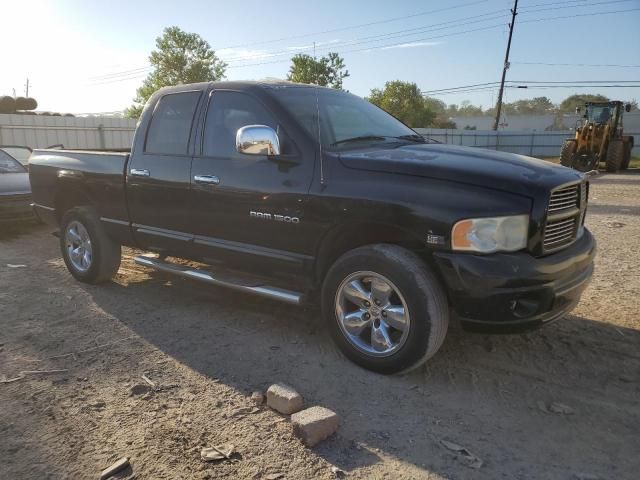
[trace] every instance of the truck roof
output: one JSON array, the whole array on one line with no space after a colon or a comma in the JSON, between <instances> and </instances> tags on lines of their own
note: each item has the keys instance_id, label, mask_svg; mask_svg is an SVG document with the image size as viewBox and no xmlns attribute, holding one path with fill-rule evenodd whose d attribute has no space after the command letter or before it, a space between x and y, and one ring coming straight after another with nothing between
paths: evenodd
<instances>
[{"instance_id":1,"label":"truck roof","mask_svg":"<svg viewBox=\"0 0 640 480\"><path fill-rule=\"evenodd\" d=\"M242 90L255 88L272 89L295 88L314 88L331 89L326 87L309 84L298 83L275 79L274 80L266 79L268 80L248 81L230 81L204 82L163 87L159 91L163 93L196 90L204 90L209 87Z\"/></svg>"}]
</instances>

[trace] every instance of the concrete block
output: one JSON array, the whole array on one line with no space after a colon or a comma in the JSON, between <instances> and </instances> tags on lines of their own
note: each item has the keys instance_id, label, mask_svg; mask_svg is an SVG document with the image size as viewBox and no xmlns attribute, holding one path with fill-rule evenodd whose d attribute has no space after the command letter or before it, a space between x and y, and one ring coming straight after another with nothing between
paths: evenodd
<instances>
[{"instance_id":1,"label":"concrete block","mask_svg":"<svg viewBox=\"0 0 640 480\"><path fill-rule=\"evenodd\" d=\"M303 397L291 387L283 384L273 384L267 391L267 405L271 408L283 414L291 414L300 411L303 407Z\"/></svg>"},{"instance_id":2,"label":"concrete block","mask_svg":"<svg viewBox=\"0 0 640 480\"><path fill-rule=\"evenodd\" d=\"M339 424L339 418L336 413L326 408L318 406L315 406L310 408L306 409L292 415L291 420L294 428L294 432L299 436L306 445L312 447L336 432Z\"/></svg>"}]
</instances>

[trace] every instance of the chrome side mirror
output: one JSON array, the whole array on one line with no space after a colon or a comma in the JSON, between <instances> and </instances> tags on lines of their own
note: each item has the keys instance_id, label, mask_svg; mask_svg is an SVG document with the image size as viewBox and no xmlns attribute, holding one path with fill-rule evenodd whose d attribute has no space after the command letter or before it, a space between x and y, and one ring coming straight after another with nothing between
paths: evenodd
<instances>
[{"instance_id":1,"label":"chrome side mirror","mask_svg":"<svg viewBox=\"0 0 640 480\"><path fill-rule=\"evenodd\" d=\"M236 136L236 148L239 153L254 155L280 155L280 144L278 136L275 130L269 126L261 125L249 125L238 129Z\"/></svg>"}]
</instances>

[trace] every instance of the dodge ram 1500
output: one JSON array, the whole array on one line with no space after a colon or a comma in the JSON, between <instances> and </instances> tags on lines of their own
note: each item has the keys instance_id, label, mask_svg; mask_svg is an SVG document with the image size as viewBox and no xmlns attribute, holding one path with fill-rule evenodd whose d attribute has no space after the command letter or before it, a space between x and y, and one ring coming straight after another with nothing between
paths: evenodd
<instances>
[{"instance_id":1,"label":"dodge ram 1500","mask_svg":"<svg viewBox=\"0 0 640 480\"><path fill-rule=\"evenodd\" d=\"M589 186L584 174L551 163L514 154L431 143L387 113L355 95L331 89L287 83L225 82L166 87L153 95L142 113L130 154L60 150L36 150L29 163L35 213L42 219L60 228L60 249L70 273L80 281L95 283L109 280L119 269L122 246L133 246L152 253L136 257L136 263L201 281L296 304L317 301L334 340L347 357L366 368L383 373L405 371L432 357L443 343L452 313L469 330L509 332L535 327L564 316L576 305L592 273L596 242L584 225ZM200 262L203 268L192 268L168 259L177 257Z\"/></svg>"}]
</instances>

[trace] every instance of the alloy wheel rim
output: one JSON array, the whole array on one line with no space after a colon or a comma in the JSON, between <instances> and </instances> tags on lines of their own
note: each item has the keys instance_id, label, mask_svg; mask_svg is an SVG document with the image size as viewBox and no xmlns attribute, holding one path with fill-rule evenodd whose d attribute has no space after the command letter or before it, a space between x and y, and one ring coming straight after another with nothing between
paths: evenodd
<instances>
[{"instance_id":1,"label":"alloy wheel rim","mask_svg":"<svg viewBox=\"0 0 640 480\"><path fill-rule=\"evenodd\" d=\"M85 227L79 221L73 221L68 224L65 234L65 242L69 260L75 269L81 272L87 272L92 265L92 249L91 240Z\"/></svg>"},{"instance_id":2,"label":"alloy wheel rim","mask_svg":"<svg viewBox=\"0 0 640 480\"><path fill-rule=\"evenodd\" d=\"M410 316L406 302L399 289L388 279L382 275L370 271L354 272L346 277L339 286L336 294L335 303L336 318L343 334L348 341L360 351L370 356L381 357L392 355L398 351L406 342L410 327Z\"/></svg>"}]
</instances>

